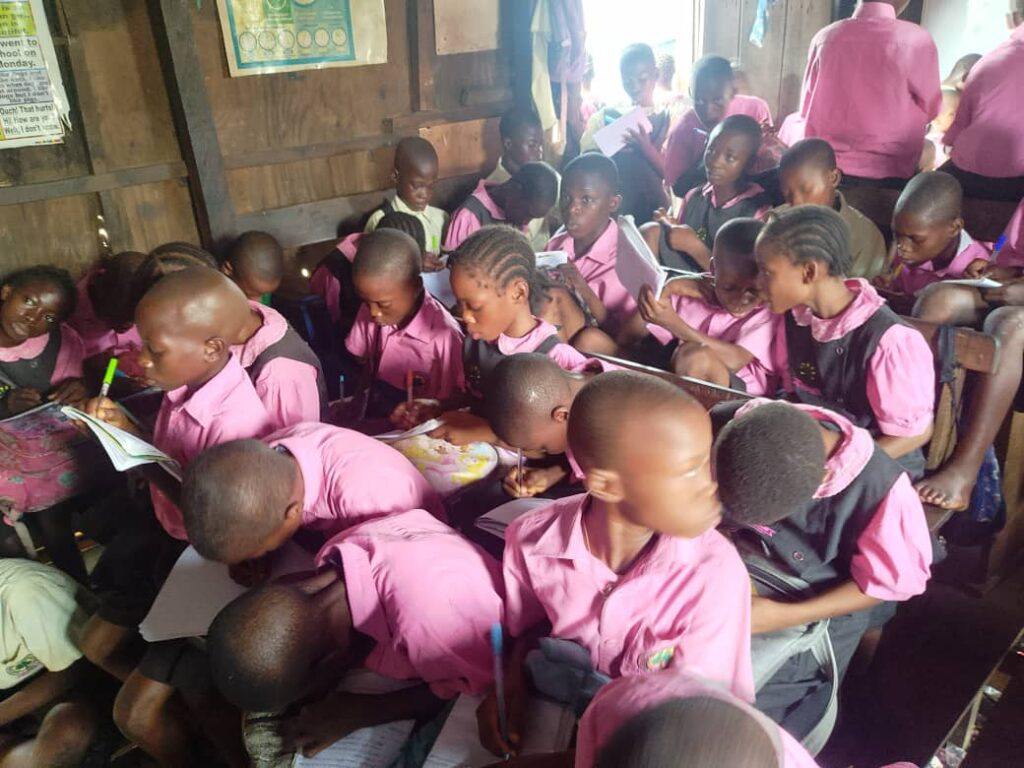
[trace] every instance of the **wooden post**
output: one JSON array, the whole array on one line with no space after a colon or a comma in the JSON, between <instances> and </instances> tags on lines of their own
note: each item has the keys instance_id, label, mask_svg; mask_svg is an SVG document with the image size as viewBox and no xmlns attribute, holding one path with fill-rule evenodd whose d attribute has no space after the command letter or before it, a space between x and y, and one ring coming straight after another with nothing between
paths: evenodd
<instances>
[{"instance_id":1,"label":"wooden post","mask_svg":"<svg viewBox=\"0 0 1024 768\"><path fill-rule=\"evenodd\" d=\"M203 244L208 248L214 248L219 240L235 234L236 218L227 183L223 159L195 45L190 13L191 3L180 0L150 0L151 16L172 111L184 159L188 168L196 217Z\"/></svg>"}]
</instances>

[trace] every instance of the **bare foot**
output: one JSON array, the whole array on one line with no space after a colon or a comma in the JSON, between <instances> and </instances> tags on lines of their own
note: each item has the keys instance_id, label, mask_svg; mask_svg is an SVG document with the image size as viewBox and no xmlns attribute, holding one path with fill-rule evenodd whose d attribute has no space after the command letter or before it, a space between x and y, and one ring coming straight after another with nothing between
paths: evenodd
<instances>
[{"instance_id":1,"label":"bare foot","mask_svg":"<svg viewBox=\"0 0 1024 768\"><path fill-rule=\"evenodd\" d=\"M967 509L977 477L977 469L973 472L965 472L953 466L947 466L918 482L915 486L923 502L948 510L959 511Z\"/></svg>"}]
</instances>

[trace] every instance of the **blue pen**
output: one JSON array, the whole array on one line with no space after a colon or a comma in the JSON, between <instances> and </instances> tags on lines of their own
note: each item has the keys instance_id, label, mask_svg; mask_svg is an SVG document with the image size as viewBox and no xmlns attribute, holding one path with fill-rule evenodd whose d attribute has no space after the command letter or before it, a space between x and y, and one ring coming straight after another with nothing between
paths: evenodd
<instances>
[{"instance_id":1,"label":"blue pen","mask_svg":"<svg viewBox=\"0 0 1024 768\"><path fill-rule=\"evenodd\" d=\"M505 696L503 661L503 631L500 623L493 623L490 632L493 656L495 687L500 735L504 743L508 745L508 727ZM510 757L506 754L505 759Z\"/></svg>"}]
</instances>

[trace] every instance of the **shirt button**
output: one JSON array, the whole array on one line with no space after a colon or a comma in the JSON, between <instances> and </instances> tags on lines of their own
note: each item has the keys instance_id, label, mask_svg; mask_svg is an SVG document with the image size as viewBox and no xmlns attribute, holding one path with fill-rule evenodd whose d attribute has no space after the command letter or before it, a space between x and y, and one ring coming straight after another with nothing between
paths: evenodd
<instances>
[{"instance_id":1,"label":"shirt button","mask_svg":"<svg viewBox=\"0 0 1024 768\"><path fill-rule=\"evenodd\" d=\"M835 355L840 356L844 354L844 348L840 346L835 348Z\"/></svg>"},{"instance_id":2,"label":"shirt button","mask_svg":"<svg viewBox=\"0 0 1024 768\"><path fill-rule=\"evenodd\" d=\"M798 551L794 551L792 555L793 559L797 561L802 561L804 560L804 556L802 552Z\"/></svg>"}]
</instances>

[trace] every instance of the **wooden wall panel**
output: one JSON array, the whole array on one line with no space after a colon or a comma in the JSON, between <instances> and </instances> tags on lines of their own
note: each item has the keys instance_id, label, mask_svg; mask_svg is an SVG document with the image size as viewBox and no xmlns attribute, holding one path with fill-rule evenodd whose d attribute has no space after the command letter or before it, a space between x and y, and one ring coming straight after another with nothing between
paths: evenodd
<instances>
[{"instance_id":1,"label":"wooden wall panel","mask_svg":"<svg viewBox=\"0 0 1024 768\"><path fill-rule=\"evenodd\" d=\"M703 50L701 55L719 55L728 58L737 58L740 52L741 20L744 0L704 0L705 9Z\"/></svg>"},{"instance_id":2,"label":"wooden wall panel","mask_svg":"<svg viewBox=\"0 0 1024 768\"><path fill-rule=\"evenodd\" d=\"M111 237L111 246L114 251L127 250L147 251L165 242L174 241L198 242L198 234L188 185L183 179L121 188L109 191L104 200L104 211ZM119 226L112 226L116 220Z\"/></svg>"},{"instance_id":3,"label":"wooden wall panel","mask_svg":"<svg viewBox=\"0 0 1024 768\"><path fill-rule=\"evenodd\" d=\"M497 118L444 124L422 129L419 133L434 145L438 153L442 178L473 173L484 174L490 171L496 163L501 151Z\"/></svg>"},{"instance_id":4,"label":"wooden wall panel","mask_svg":"<svg viewBox=\"0 0 1024 768\"><path fill-rule=\"evenodd\" d=\"M811 41L818 31L828 25L831 21L830 5L819 0L788 0L786 18L785 41L780 82L778 118L779 122L786 115L795 111L799 108L801 86L806 68L808 51Z\"/></svg>"},{"instance_id":5,"label":"wooden wall panel","mask_svg":"<svg viewBox=\"0 0 1024 768\"><path fill-rule=\"evenodd\" d=\"M747 74L753 93L759 95L767 101L771 108L773 116L778 113L780 85L786 34L786 21L792 0L786 0L772 7L762 47L757 46L749 42L749 35L754 23L759 0L743 0L740 24L740 65Z\"/></svg>"},{"instance_id":6,"label":"wooden wall panel","mask_svg":"<svg viewBox=\"0 0 1024 768\"><path fill-rule=\"evenodd\" d=\"M97 216L101 213L98 197L94 195L82 195L0 207L0 266L3 272L32 264L49 263L64 267L78 275L100 252L97 233L98 223Z\"/></svg>"}]
</instances>

